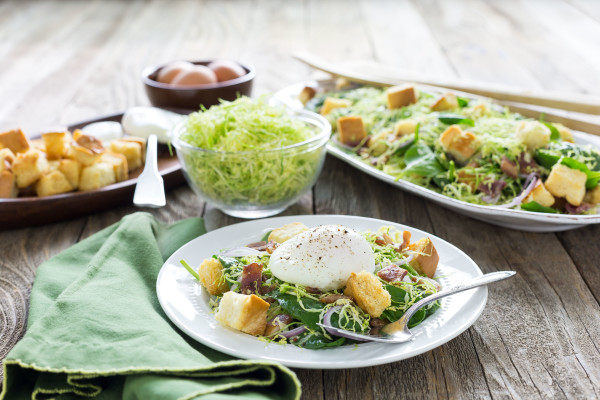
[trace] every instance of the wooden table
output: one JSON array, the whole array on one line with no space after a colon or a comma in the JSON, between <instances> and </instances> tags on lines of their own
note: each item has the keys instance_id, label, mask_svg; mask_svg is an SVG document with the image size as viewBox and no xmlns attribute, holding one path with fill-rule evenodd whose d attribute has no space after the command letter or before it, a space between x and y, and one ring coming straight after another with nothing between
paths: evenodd
<instances>
[{"instance_id":1,"label":"wooden table","mask_svg":"<svg viewBox=\"0 0 600 400\"><path fill-rule=\"evenodd\" d=\"M285 2L263 0L219 1L53 1L0 1L0 129L20 126L30 134L50 125L70 123L148 103L138 75L144 66L176 59L228 57L254 64L257 68L256 93L270 92L311 76L311 70L290 57L290 51L309 50L333 62L355 59L371 60L443 78L458 77L535 89L547 89L600 94L600 3L592 0L546 1L352 1L348 0ZM488 304L479 320L466 332L445 345L412 359L378 367L349 370L298 370L306 399L437 398L600 398L600 225L556 234L534 234L505 229L467 218L405 193L357 171L330 156L313 191L284 214L345 214L379 218L407 224L442 237L468 253L485 272L512 268L519 273L513 280L490 287ZM137 209L129 204L100 214L36 228L0 231L0 360L25 332L29 292L39 263ZM151 212L158 218L167 222L201 214L210 230L239 221L199 201L186 186L169 193L167 207Z\"/></svg>"}]
</instances>

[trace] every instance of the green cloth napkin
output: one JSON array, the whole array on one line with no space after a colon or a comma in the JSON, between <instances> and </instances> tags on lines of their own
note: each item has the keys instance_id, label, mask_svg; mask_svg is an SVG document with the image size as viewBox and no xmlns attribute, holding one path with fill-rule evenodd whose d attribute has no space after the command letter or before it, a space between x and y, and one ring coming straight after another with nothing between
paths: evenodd
<instances>
[{"instance_id":1,"label":"green cloth napkin","mask_svg":"<svg viewBox=\"0 0 600 400\"><path fill-rule=\"evenodd\" d=\"M184 220L171 225L159 223L148 213L135 213L73 246L40 266L32 290L27 333L4 360L5 379L1 399L79 399L83 398L106 399L236 399L241 398L264 399L292 399L300 397L300 384L293 372L274 362L235 359L199 344L182 333L170 322L160 307L155 289L157 275L165 259L186 242L206 232L203 221L197 218Z\"/></svg>"}]
</instances>

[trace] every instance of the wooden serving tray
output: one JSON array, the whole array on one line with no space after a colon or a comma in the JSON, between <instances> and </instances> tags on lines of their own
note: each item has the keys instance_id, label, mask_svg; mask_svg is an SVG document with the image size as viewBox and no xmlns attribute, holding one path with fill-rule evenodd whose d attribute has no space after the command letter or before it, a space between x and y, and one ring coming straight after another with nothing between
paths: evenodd
<instances>
[{"instance_id":1,"label":"wooden serving tray","mask_svg":"<svg viewBox=\"0 0 600 400\"><path fill-rule=\"evenodd\" d=\"M33 226L65 220L95 213L128 203L132 203L137 177L141 174L143 167L131 173L128 180L94 190L68 193L45 197L23 197L7 199L0 199L0 230ZM182 185L185 181L180 164L175 154L171 156L167 145L158 145L158 170L163 178L166 190ZM115 114L84 121L68 126L68 129L72 131L91 123L105 121L121 121L123 113Z\"/></svg>"}]
</instances>

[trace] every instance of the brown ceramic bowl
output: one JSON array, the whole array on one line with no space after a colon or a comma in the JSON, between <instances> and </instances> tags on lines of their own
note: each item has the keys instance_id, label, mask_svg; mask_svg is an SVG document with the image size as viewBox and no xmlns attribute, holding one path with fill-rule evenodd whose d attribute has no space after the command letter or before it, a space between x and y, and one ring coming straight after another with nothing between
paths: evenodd
<instances>
[{"instance_id":1,"label":"brown ceramic bowl","mask_svg":"<svg viewBox=\"0 0 600 400\"><path fill-rule=\"evenodd\" d=\"M157 107L178 109L196 111L203 105L207 108L213 105L218 104L220 99L231 101L242 95L250 96L255 75L254 69L244 64L238 63L247 73L241 77L231 80L210 84L191 86L177 86L169 84L161 83L156 80L158 73L166 64L158 66L152 66L145 69L142 74L142 80L144 84L147 95L152 105ZM208 65L212 60L206 60L202 61L190 61L194 64L199 65Z\"/></svg>"}]
</instances>

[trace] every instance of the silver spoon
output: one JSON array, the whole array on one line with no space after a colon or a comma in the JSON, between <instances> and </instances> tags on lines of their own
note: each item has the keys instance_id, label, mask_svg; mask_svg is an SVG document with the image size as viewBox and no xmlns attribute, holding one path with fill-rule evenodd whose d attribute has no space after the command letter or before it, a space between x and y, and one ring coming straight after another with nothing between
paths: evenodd
<instances>
[{"instance_id":1,"label":"silver spoon","mask_svg":"<svg viewBox=\"0 0 600 400\"><path fill-rule=\"evenodd\" d=\"M413 338L413 334L409 329L407 323L414 314L422 307L435 301L447 296L509 278L515 275L516 271L501 271L497 272L489 273L471 280L442 290L436 293L422 299L409 308L399 320L384 326L381 331L382 336L377 336L365 335L323 324L318 324L329 330L334 331L342 336L360 341L372 341L390 343L403 343L409 341Z\"/></svg>"},{"instance_id":2,"label":"silver spoon","mask_svg":"<svg viewBox=\"0 0 600 400\"><path fill-rule=\"evenodd\" d=\"M165 206L166 202L163 179L158 171L157 162L157 136L153 134L148 137L147 146L146 160L143 172L140 175L137 180L133 201L134 205L142 207L147 207L156 208Z\"/></svg>"}]
</instances>

